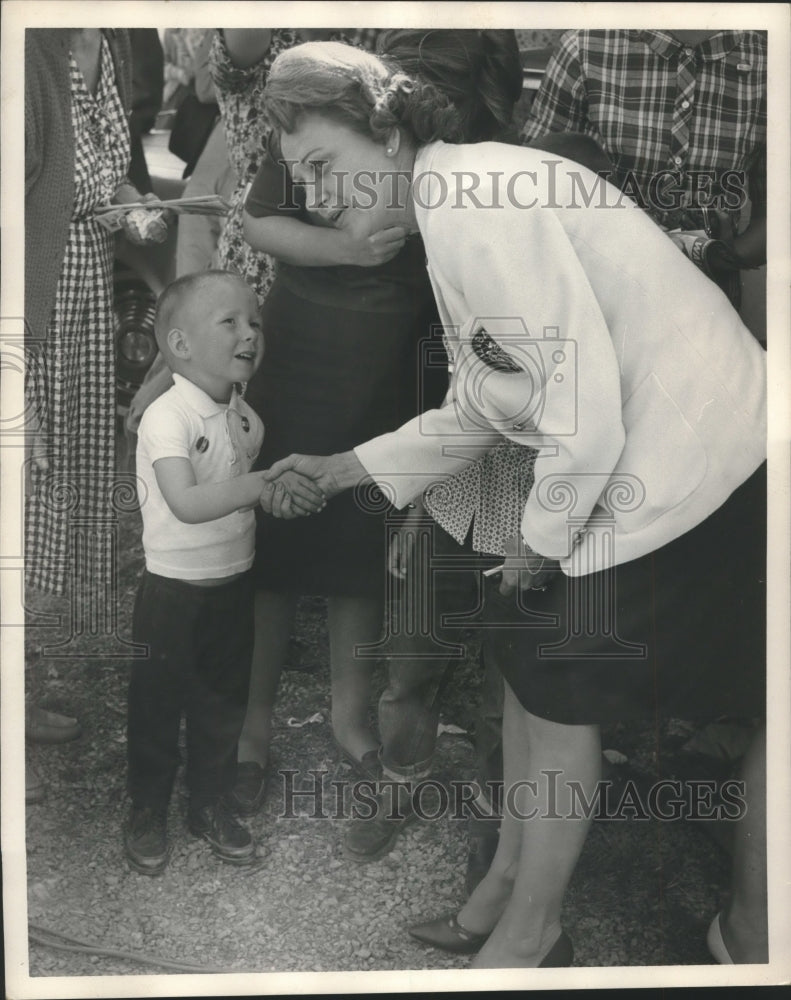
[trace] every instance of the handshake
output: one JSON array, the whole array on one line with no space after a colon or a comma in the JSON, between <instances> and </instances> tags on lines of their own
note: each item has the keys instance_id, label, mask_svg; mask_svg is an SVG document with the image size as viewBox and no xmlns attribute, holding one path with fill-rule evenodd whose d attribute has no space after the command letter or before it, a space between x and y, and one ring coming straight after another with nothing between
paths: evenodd
<instances>
[{"instance_id":1,"label":"handshake","mask_svg":"<svg viewBox=\"0 0 791 1000\"><path fill-rule=\"evenodd\" d=\"M350 459L347 455L316 456L292 455L280 460L259 475L263 481L259 501L262 508L267 514L284 519L291 519L320 512L326 505L327 500L353 485L356 480L349 476Z\"/></svg>"}]
</instances>

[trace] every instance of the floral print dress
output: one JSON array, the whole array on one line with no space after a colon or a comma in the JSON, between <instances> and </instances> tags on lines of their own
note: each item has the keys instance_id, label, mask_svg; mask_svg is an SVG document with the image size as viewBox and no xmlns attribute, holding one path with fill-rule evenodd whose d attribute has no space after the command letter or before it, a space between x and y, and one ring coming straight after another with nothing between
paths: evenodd
<instances>
[{"instance_id":1,"label":"floral print dress","mask_svg":"<svg viewBox=\"0 0 791 1000\"><path fill-rule=\"evenodd\" d=\"M216 30L210 53L210 68L225 129L229 158L237 177L237 186L231 198L231 208L218 244L218 265L241 274L254 290L261 300L265 298L274 278L274 260L268 255L252 249L243 237L243 209L246 189L257 173L271 128L263 109L263 93L271 64L280 52L299 42L296 31L289 29L274 29L268 51L258 63L244 69L235 66L228 52L221 29Z\"/></svg>"}]
</instances>

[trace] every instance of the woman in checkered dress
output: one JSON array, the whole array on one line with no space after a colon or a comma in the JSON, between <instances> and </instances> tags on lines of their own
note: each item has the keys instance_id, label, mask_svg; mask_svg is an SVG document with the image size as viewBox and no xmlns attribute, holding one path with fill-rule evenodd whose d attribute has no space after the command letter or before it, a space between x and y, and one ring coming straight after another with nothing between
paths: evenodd
<instances>
[{"instance_id":1,"label":"woman in checkered dress","mask_svg":"<svg viewBox=\"0 0 791 1000\"><path fill-rule=\"evenodd\" d=\"M28 353L27 389L29 422L40 431L33 446L25 515L27 582L33 588L56 594L65 594L70 576L78 572L83 579L107 579L111 567L95 529L87 532L85 548L72 543L74 520L97 523L106 518L113 487L115 402L113 284L113 236L93 218L94 209L114 201L136 201L141 195L125 182L130 156L128 124L130 53L125 31L86 31L28 30L26 44L26 326Z\"/></svg>"}]
</instances>

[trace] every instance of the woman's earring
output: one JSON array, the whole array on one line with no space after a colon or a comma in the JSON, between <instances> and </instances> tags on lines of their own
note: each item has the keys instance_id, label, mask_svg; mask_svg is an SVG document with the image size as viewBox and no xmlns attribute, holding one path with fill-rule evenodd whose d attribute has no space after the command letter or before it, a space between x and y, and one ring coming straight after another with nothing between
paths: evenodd
<instances>
[{"instance_id":1,"label":"woman's earring","mask_svg":"<svg viewBox=\"0 0 791 1000\"><path fill-rule=\"evenodd\" d=\"M387 147L386 151L388 154L392 154L393 152L393 148L391 147Z\"/></svg>"}]
</instances>

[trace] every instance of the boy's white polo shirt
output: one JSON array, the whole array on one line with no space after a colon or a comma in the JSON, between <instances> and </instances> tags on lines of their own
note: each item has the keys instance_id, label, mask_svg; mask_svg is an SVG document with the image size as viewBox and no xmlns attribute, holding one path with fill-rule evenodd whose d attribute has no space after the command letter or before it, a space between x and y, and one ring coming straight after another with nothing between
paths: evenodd
<instances>
[{"instance_id":1,"label":"boy's white polo shirt","mask_svg":"<svg viewBox=\"0 0 791 1000\"><path fill-rule=\"evenodd\" d=\"M164 458L187 458L192 464L197 483L219 483L249 472L263 442L264 427L259 418L234 389L230 404L218 403L196 385L176 373L173 387L147 407L139 426L136 463L138 480L138 493L143 521L143 543L148 571L165 577L192 580L228 577L249 568L254 558L255 515L253 510L239 511L206 523L190 524L182 522L172 513L159 489L154 471L154 462Z\"/></svg>"}]
</instances>

